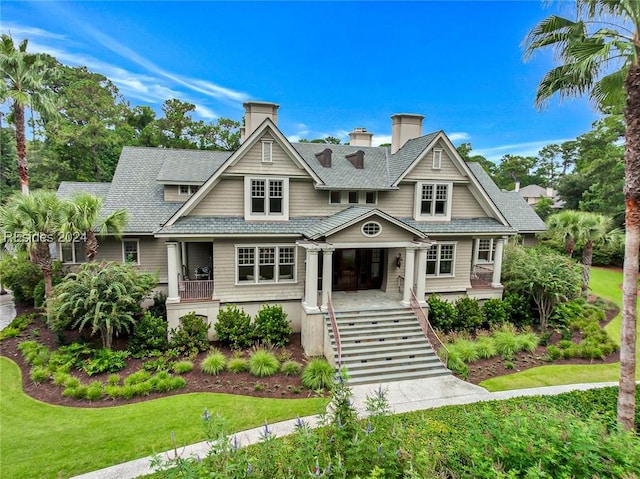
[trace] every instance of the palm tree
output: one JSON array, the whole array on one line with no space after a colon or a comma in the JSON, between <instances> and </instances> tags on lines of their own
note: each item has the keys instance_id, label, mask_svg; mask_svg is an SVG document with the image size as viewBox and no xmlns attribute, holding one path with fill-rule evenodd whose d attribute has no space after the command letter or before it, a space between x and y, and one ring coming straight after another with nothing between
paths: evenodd
<instances>
[{"instance_id":1,"label":"palm tree","mask_svg":"<svg viewBox=\"0 0 640 479\"><path fill-rule=\"evenodd\" d=\"M42 190L38 190L29 195L18 193L12 195L6 205L0 206L0 237L4 243L11 244L17 249L22 249L26 248L33 263L39 266L43 273L45 285L45 297L48 297L52 289L52 259L50 246L58 240L61 227L61 220L62 204L55 192Z\"/></svg>"},{"instance_id":2,"label":"palm tree","mask_svg":"<svg viewBox=\"0 0 640 479\"><path fill-rule=\"evenodd\" d=\"M551 233L564 239L565 245L565 251L571 257L576 246L582 246L583 251L582 260L583 267L582 274L582 294L586 295L589 287L590 277L590 269L592 265L594 245L599 242L608 243L615 241L620 237L620 231L613 228L613 220L609 217L600 214L569 210L565 210L551 216L547 220L547 228Z\"/></svg>"},{"instance_id":3,"label":"palm tree","mask_svg":"<svg viewBox=\"0 0 640 479\"><path fill-rule=\"evenodd\" d=\"M63 210L64 219L61 230L63 235L68 237L76 235L84 237L86 254L89 261L94 261L97 253L98 245L96 230L102 236L111 233L118 237L123 233L127 218L127 212L123 209L118 210L105 217L100 216L103 200L89 193L83 192L77 194L65 203Z\"/></svg>"},{"instance_id":4,"label":"palm tree","mask_svg":"<svg viewBox=\"0 0 640 479\"><path fill-rule=\"evenodd\" d=\"M576 20L553 15L543 20L532 29L525 40L525 59L539 50L551 47L555 52L558 65L545 75L538 86L535 103L542 107L556 92L562 97L582 95L588 93L594 104L602 109L607 106L625 104L625 199L626 203L625 220L626 235L623 280L623 300L618 407L618 421L628 429L633 429L635 413L635 371L636 367L635 346L636 342L638 257L640 241L640 67L638 60L640 53L640 3L636 0L576 0Z\"/></svg>"},{"instance_id":5,"label":"palm tree","mask_svg":"<svg viewBox=\"0 0 640 479\"><path fill-rule=\"evenodd\" d=\"M28 54L27 49L28 39L21 41L17 49L11 36L3 33L0 44L0 70L3 80L0 84L0 102L10 100L13 120L16 127L16 146L18 161L18 173L23 194L29 194L29 180L26 150L25 117L25 107L53 116L57 113L54 94L45 88L45 83L51 72L38 55Z\"/></svg>"}]
</instances>

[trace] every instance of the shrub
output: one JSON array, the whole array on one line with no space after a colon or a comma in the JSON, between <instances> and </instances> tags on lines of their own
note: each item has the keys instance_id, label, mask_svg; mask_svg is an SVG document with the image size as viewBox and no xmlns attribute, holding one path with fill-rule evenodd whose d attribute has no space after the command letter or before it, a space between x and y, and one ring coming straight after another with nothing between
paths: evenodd
<instances>
[{"instance_id":1,"label":"shrub","mask_svg":"<svg viewBox=\"0 0 640 479\"><path fill-rule=\"evenodd\" d=\"M476 343L476 350L478 357L484 359L488 359L493 357L497 355L497 351L495 345L494 339L490 337L479 337Z\"/></svg>"},{"instance_id":2,"label":"shrub","mask_svg":"<svg viewBox=\"0 0 640 479\"><path fill-rule=\"evenodd\" d=\"M469 370L468 366L464 363L455 349L449 351L449 354L447 360L447 368L451 370L453 373L458 374L463 378L467 377Z\"/></svg>"},{"instance_id":3,"label":"shrub","mask_svg":"<svg viewBox=\"0 0 640 479\"><path fill-rule=\"evenodd\" d=\"M150 372L140 370L131 374L124 379L124 385L129 386L137 384L148 380L151 376Z\"/></svg>"},{"instance_id":4,"label":"shrub","mask_svg":"<svg viewBox=\"0 0 640 479\"><path fill-rule=\"evenodd\" d=\"M149 381L143 381L145 382L138 383L134 385L133 386L134 395L139 396L146 396L150 394L153 390L153 386L151 382Z\"/></svg>"},{"instance_id":5,"label":"shrub","mask_svg":"<svg viewBox=\"0 0 640 479\"><path fill-rule=\"evenodd\" d=\"M539 339L537 335L533 333L524 333L526 334L521 334L517 336L517 347L519 351L534 352L539 344Z\"/></svg>"},{"instance_id":6,"label":"shrub","mask_svg":"<svg viewBox=\"0 0 640 479\"><path fill-rule=\"evenodd\" d=\"M442 299L437 295L430 295L427 301L429 308L429 320L433 327L434 328L445 332L449 332L453 330L454 325L457 321L456 317L457 313L455 306L451 303Z\"/></svg>"},{"instance_id":7,"label":"shrub","mask_svg":"<svg viewBox=\"0 0 640 479\"><path fill-rule=\"evenodd\" d=\"M31 369L30 374L31 379L35 384L39 384L43 382L48 380L50 376L50 370L42 366L38 366Z\"/></svg>"},{"instance_id":8,"label":"shrub","mask_svg":"<svg viewBox=\"0 0 640 479\"><path fill-rule=\"evenodd\" d=\"M478 354L476 350L476 345L472 341L464 339L460 339L449 347L449 351L454 350L457 354L461 361L465 363L470 363L478 360Z\"/></svg>"},{"instance_id":9,"label":"shrub","mask_svg":"<svg viewBox=\"0 0 640 479\"><path fill-rule=\"evenodd\" d=\"M219 341L230 346L234 349L239 349L248 347L253 343L255 336L255 328L251 320L251 316L246 313L242 310L231 304L227 304L225 308L220 310L217 317L217 321L214 327Z\"/></svg>"},{"instance_id":10,"label":"shrub","mask_svg":"<svg viewBox=\"0 0 640 479\"><path fill-rule=\"evenodd\" d=\"M261 309L257 312L255 319L255 324L256 336L261 342L273 345L277 347L284 347L289 343L290 337L293 332L290 322L287 318L287 314L283 309L281 305L263 305Z\"/></svg>"},{"instance_id":11,"label":"shrub","mask_svg":"<svg viewBox=\"0 0 640 479\"><path fill-rule=\"evenodd\" d=\"M136 355L147 354L153 351L162 351L166 350L168 346L167 331L167 321L161 317L155 316L148 310L136 324L128 343L128 348L131 353Z\"/></svg>"},{"instance_id":12,"label":"shrub","mask_svg":"<svg viewBox=\"0 0 640 479\"><path fill-rule=\"evenodd\" d=\"M532 307L532 301L529 297L522 294L509 292L504 295L503 303L508 317L508 321L518 327L528 326L533 324Z\"/></svg>"},{"instance_id":13,"label":"shrub","mask_svg":"<svg viewBox=\"0 0 640 479\"><path fill-rule=\"evenodd\" d=\"M223 353L217 350L212 350L202 362L201 361L200 367L203 372L207 374L216 375L220 374L226 368L227 360Z\"/></svg>"},{"instance_id":14,"label":"shrub","mask_svg":"<svg viewBox=\"0 0 640 479\"><path fill-rule=\"evenodd\" d=\"M301 382L304 387L312 390L327 389L332 389L335 382L335 378L336 370L323 358L313 358L305 367L301 376Z\"/></svg>"},{"instance_id":15,"label":"shrub","mask_svg":"<svg viewBox=\"0 0 640 479\"><path fill-rule=\"evenodd\" d=\"M10 322L8 326L3 329L0 333L0 339L10 338L17 337L21 332L26 330L33 322L37 316L36 312L31 314L22 314L17 316Z\"/></svg>"},{"instance_id":16,"label":"shrub","mask_svg":"<svg viewBox=\"0 0 640 479\"><path fill-rule=\"evenodd\" d=\"M38 266L31 262L26 252L19 252L14 256L8 255L0 261L0 277L2 277L2 284L11 291L14 299L16 303L33 305L34 291L37 285L43 277L42 272Z\"/></svg>"},{"instance_id":17,"label":"shrub","mask_svg":"<svg viewBox=\"0 0 640 479\"><path fill-rule=\"evenodd\" d=\"M173 365L173 369L176 374L184 374L192 371L194 367L194 366L193 362L185 360L177 362Z\"/></svg>"},{"instance_id":18,"label":"shrub","mask_svg":"<svg viewBox=\"0 0 640 479\"><path fill-rule=\"evenodd\" d=\"M85 393L86 399L90 401L96 401L100 399L103 395L103 388L101 382L92 382L88 387Z\"/></svg>"},{"instance_id":19,"label":"shrub","mask_svg":"<svg viewBox=\"0 0 640 479\"><path fill-rule=\"evenodd\" d=\"M1 332L0 330L0 340L17 337L21 332L20 330L10 326L6 326Z\"/></svg>"},{"instance_id":20,"label":"shrub","mask_svg":"<svg viewBox=\"0 0 640 479\"><path fill-rule=\"evenodd\" d=\"M494 342L497 352L501 355L503 359L507 360L512 358L518 350L518 341L516 333L514 331L506 330L501 330L494 333Z\"/></svg>"},{"instance_id":21,"label":"shrub","mask_svg":"<svg viewBox=\"0 0 640 479\"><path fill-rule=\"evenodd\" d=\"M35 341L23 341L18 346L19 349L28 363L33 366L44 366L48 364L51 354L49 350L46 346Z\"/></svg>"},{"instance_id":22,"label":"shrub","mask_svg":"<svg viewBox=\"0 0 640 479\"><path fill-rule=\"evenodd\" d=\"M129 351L115 351L103 348L95 351L92 358L83 361L81 369L86 372L89 376L105 372L114 372L122 370L126 367L126 360L129 356Z\"/></svg>"},{"instance_id":23,"label":"shrub","mask_svg":"<svg viewBox=\"0 0 640 479\"><path fill-rule=\"evenodd\" d=\"M67 372L59 371L55 371L53 375L53 379L52 381L54 385L56 385L60 386L64 385L71 376Z\"/></svg>"},{"instance_id":24,"label":"shrub","mask_svg":"<svg viewBox=\"0 0 640 479\"><path fill-rule=\"evenodd\" d=\"M196 353L205 351L209 348L208 335L208 322L201 316L196 315L194 311L180 318L181 323L179 328L173 328L171 331L172 338L170 342L170 347L175 349L181 354L188 355L194 352Z\"/></svg>"},{"instance_id":25,"label":"shrub","mask_svg":"<svg viewBox=\"0 0 640 479\"><path fill-rule=\"evenodd\" d=\"M553 345L549 345L547 348L547 353L552 360L554 360L562 358L562 352L557 346Z\"/></svg>"},{"instance_id":26,"label":"shrub","mask_svg":"<svg viewBox=\"0 0 640 479\"><path fill-rule=\"evenodd\" d=\"M107 383L109 385L117 385L119 384L121 379L119 374L111 374L108 376Z\"/></svg>"},{"instance_id":27,"label":"shrub","mask_svg":"<svg viewBox=\"0 0 640 479\"><path fill-rule=\"evenodd\" d=\"M508 317L507 308L502 299L492 298L485 301L482 307L483 325L489 329L490 329L503 324L508 321Z\"/></svg>"},{"instance_id":28,"label":"shrub","mask_svg":"<svg viewBox=\"0 0 640 479\"><path fill-rule=\"evenodd\" d=\"M456 321L454 329L472 332L480 328L484 320L479 302L477 299L464 296L455 301L456 315Z\"/></svg>"},{"instance_id":29,"label":"shrub","mask_svg":"<svg viewBox=\"0 0 640 479\"><path fill-rule=\"evenodd\" d=\"M281 372L287 376L299 376L302 370L302 365L296 361L288 360L283 363L281 367Z\"/></svg>"},{"instance_id":30,"label":"shrub","mask_svg":"<svg viewBox=\"0 0 640 479\"><path fill-rule=\"evenodd\" d=\"M229 360L227 366L228 370L233 373L238 373L245 372L249 370L248 360L244 358L238 357L234 357Z\"/></svg>"},{"instance_id":31,"label":"shrub","mask_svg":"<svg viewBox=\"0 0 640 479\"><path fill-rule=\"evenodd\" d=\"M161 291L157 291L154 295L153 300L153 304L146 310L150 315L158 318L162 318L166 322L167 318L166 305L166 300L167 296Z\"/></svg>"},{"instance_id":32,"label":"shrub","mask_svg":"<svg viewBox=\"0 0 640 479\"><path fill-rule=\"evenodd\" d=\"M259 349L252 353L248 362L250 374L257 377L265 377L275 375L280 369L280 365L274 353L264 349Z\"/></svg>"}]
</instances>

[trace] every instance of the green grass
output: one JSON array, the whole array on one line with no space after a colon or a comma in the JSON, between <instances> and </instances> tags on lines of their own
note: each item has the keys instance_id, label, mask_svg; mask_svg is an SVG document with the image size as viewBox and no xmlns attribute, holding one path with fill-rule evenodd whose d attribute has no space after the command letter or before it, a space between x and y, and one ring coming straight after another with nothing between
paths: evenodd
<instances>
[{"instance_id":1,"label":"green grass","mask_svg":"<svg viewBox=\"0 0 640 479\"><path fill-rule=\"evenodd\" d=\"M498 391L556 385L581 383L619 381L619 362L605 365L555 365L543 366L526 370L522 372L483 381L479 385L490 391ZM591 268L590 289L592 293L615 303L619 308L622 304L622 291L620 287L622 283L622 271L599 268ZM604 328L610 337L619 345L621 332L621 314L619 314ZM640 338L636 343L636 356L640 358ZM636 370L636 379L640 380L640 369ZM640 337L640 328L637 333Z\"/></svg>"},{"instance_id":2,"label":"green grass","mask_svg":"<svg viewBox=\"0 0 640 479\"><path fill-rule=\"evenodd\" d=\"M228 419L230 428L239 431L264 424L265 420L271 423L300 416L313 415L324 411L328 400L324 398L296 399L270 399L208 393L185 394L128 405L103 408L74 408L49 405L32 399L23 392L21 374L17 365L7 358L0 357L0 477L15 479L41 477L69 477L170 449L172 430L179 445L185 445L205 440L205 435L200 418L206 406L212 414L218 411Z\"/></svg>"}]
</instances>

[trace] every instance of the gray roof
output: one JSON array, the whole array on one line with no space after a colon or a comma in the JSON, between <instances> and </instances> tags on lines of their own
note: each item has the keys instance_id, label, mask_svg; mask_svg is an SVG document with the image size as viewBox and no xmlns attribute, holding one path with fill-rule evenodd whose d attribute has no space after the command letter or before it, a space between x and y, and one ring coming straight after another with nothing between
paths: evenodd
<instances>
[{"instance_id":1,"label":"gray roof","mask_svg":"<svg viewBox=\"0 0 640 479\"><path fill-rule=\"evenodd\" d=\"M157 234L192 234L215 235L254 235L258 234L271 235L296 235L303 236L305 231L322 219L318 217L300 217L292 218L288 221L247 221L242 217L214 216L189 216L180 218L172 225L157 230Z\"/></svg>"},{"instance_id":2,"label":"gray roof","mask_svg":"<svg viewBox=\"0 0 640 479\"><path fill-rule=\"evenodd\" d=\"M545 224L536 213L532 207L516 192L508 192L500 190L478 162L467 162L468 167L510 225L519 233L526 233L544 231L546 228Z\"/></svg>"},{"instance_id":3,"label":"gray roof","mask_svg":"<svg viewBox=\"0 0 640 479\"><path fill-rule=\"evenodd\" d=\"M57 192L57 196L61 198L69 198L74 194L81 192L86 192L98 197L105 199L108 193L111 184L103 182L78 182L64 181L60 183Z\"/></svg>"},{"instance_id":4,"label":"gray roof","mask_svg":"<svg viewBox=\"0 0 640 479\"><path fill-rule=\"evenodd\" d=\"M202 184L231 156L232 152L222 151L195 150L173 149L154 149L154 154L159 157L163 157L163 164L157 176L157 180L162 183L185 184L193 183Z\"/></svg>"},{"instance_id":5,"label":"gray roof","mask_svg":"<svg viewBox=\"0 0 640 479\"><path fill-rule=\"evenodd\" d=\"M390 168L392 183L398 180L413 163L416 159L427 147L441 131L437 131L420 137L418 138L409 140L391 157Z\"/></svg>"},{"instance_id":6,"label":"gray roof","mask_svg":"<svg viewBox=\"0 0 640 479\"><path fill-rule=\"evenodd\" d=\"M129 220L125 229L126 234L136 233L151 234L163 224L178 210L182 203L164 202L164 186L160 183L156 179L167 157L167 150L157 148L123 147L108 195L103 206L105 216L118 209L125 208L129 213Z\"/></svg>"},{"instance_id":7,"label":"gray roof","mask_svg":"<svg viewBox=\"0 0 640 479\"><path fill-rule=\"evenodd\" d=\"M529 185L519 189L518 193L524 197L547 197L547 189L542 187L538 185Z\"/></svg>"},{"instance_id":8,"label":"gray roof","mask_svg":"<svg viewBox=\"0 0 640 479\"><path fill-rule=\"evenodd\" d=\"M417 222L412 218L398 218L408 225L417 229L428 236L439 235L447 235L451 234L456 235L466 235L471 234L476 235L484 233L489 234L506 234L513 235L516 231L512 227L503 225L501 222L492 218L485 217L481 218L453 218L448 222Z\"/></svg>"}]
</instances>

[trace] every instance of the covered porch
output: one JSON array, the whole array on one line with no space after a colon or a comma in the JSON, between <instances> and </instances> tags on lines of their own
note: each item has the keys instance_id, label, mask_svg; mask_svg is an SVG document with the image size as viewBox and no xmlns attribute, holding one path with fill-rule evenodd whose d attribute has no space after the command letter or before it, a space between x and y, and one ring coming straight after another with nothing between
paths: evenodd
<instances>
[{"instance_id":1,"label":"covered porch","mask_svg":"<svg viewBox=\"0 0 640 479\"><path fill-rule=\"evenodd\" d=\"M175 303L211 301L214 297L214 276L213 253L214 243L210 241L194 241L167 241L168 273L168 300Z\"/></svg>"}]
</instances>

